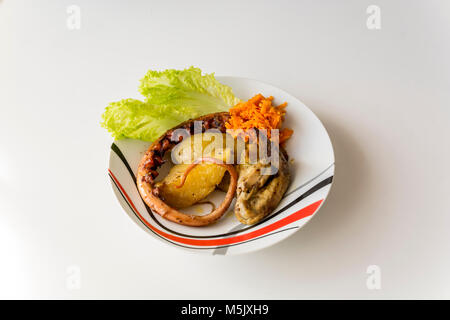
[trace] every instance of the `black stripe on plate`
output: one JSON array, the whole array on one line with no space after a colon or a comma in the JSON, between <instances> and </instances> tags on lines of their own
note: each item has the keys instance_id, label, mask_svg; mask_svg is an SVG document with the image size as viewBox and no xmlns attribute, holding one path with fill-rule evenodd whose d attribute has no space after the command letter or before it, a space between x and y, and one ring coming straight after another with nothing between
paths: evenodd
<instances>
[{"instance_id":1,"label":"black stripe on plate","mask_svg":"<svg viewBox=\"0 0 450 320\"><path fill-rule=\"evenodd\" d=\"M127 204L130 209L136 217L145 227L148 230L160 238L172 244L176 245L180 247L191 249L208 249L213 250L222 248L226 248L247 243L253 241L264 238L268 236L274 235L281 232L287 231L298 228L300 227L296 226L280 230L267 234L261 236L256 238L234 244L227 245L223 246L209 247L191 247L179 244L168 239L160 235L146 225L143 221L135 211L124 195L111 175L109 174L111 180L121 195L123 199Z\"/></svg>"},{"instance_id":2,"label":"black stripe on plate","mask_svg":"<svg viewBox=\"0 0 450 320\"><path fill-rule=\"evenodd\" d=\"M272 219L297 203L302 200L324 187L331 183L333 179L333 176L330 176L312 187L290 203L275 213L267 217L255 224L239 230L231 231L226 233L213 235L202 236L190 235L175 231L162 224L154 215L152 211L142 199L141 199L147 211L152 219L158 226L167 231L175 235L186 237L195 238L199 238L203 239L225 237L246 231L255 228L255 227ZM123 154L117 145L114 142L111 146L111 148L117 155L123 163L127 169L130 175L135 183L137 189L136 177L128 162ZM322 173L317 176L320 176L323 172Z\"/></svg>"}]
</instances>

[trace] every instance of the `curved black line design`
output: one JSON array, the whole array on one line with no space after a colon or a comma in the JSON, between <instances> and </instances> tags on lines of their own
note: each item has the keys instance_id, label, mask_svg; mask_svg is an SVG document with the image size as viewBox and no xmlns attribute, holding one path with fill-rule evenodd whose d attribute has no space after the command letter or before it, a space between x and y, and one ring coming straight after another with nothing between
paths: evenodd
<instances>
[{"instance_id":1,"label":"curved black line design","mask_svg":"<svg viewBox=\"0 0 450 320\"><path fill-rule=\"evenodd\" d=\"M116 188L121 195L123 199L127 204L130 209L138 220L141 221L142 225L148 230L163 240L180 247L191 249L210 250L215 250L223 248L226 248L243 244L270 236L275 234L294 229L299 228L299 226L296 226L280 230L267 234L261 236L256 238L237 243L223 246L209 247L191 247L179 244L168 239L160 235L147 226L137 214L120 189L116 183L111 175L109 174L110 179L114 184Z\"/></svg>"},{"instance_id":2,"label":"curved black line design","mask_svg":"<svg viewBox=\"0 0 450 320\"><path fill-rule=\"evenodd\" d=\"M117 155L121 160L126 167L129 173L133 178L134 181L136 181L136 177L128 162L123 154L119 148L114 142L111 146L111 148Z\"/></svg>"},{"instance_id":3,"label":"curved black line design","mask_svg":"<svg viewBox=\"0 0 450 320\"><path fill-rule=\"evenodd\" d=\"M317 175L306 182L299 186L293 190L287 193L282 197L285 198L291 194L292 194L298 190L302 188L323 174L328 170L335 164L333 163L330 165L324 170Z\"/></svg>"},{"instance_id":4,"label":"curved black line design","mask_svg":"<svg viewBox=\"0 0 450 320\"><path fill-rule=\"evenodd\" d=\"M333 176L330 176L312 187L290 203L275 213L269 216L255 224L242 229L221 234L204 236L198 235L191 235L171 230L171 229L160 223L151 210L144 201L143 202L146 209L153 221L159 226L163 229L175 235L186 237L195 238L212 238L225 237L242 232L246 231L255 227L270 220L276 216L280 214L302 200L320 189L331 183L333 179ZM126 167L130 175L135 183L137 189L136 177L128 162L123 154L114 142L111 147L111 148L117 155L121 160Z\"/></svg>"}]
</instances>

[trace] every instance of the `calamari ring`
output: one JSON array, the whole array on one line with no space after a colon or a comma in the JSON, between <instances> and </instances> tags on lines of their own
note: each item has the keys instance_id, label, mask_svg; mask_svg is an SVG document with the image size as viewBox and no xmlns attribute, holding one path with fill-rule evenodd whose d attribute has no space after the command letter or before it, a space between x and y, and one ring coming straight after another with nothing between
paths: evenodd
<instances>
[{"instance_id":1,"label":"calamari ring","mask_svg":"<svg viewBox=\"0 0 450 320\"><path fill-rule=\"evenodd\" d=\"M207 215L199 216L182 213L166 204L159 196L159 191L154 185L154 180L158 174L157 169L164 163L163 158L166 152L171 150L174 146L182 141L182 137L177 141L172 141L172 136L175 130L182 128L187 129L191 135L194 133L194 121L202 121L202 132L208 129L217 129L222 132L226 132L225 123L230 116L227 112L206 115L196 119L189 120L168 131L151 145L141 160L138 168L137 183L138 189L145 203L149 206L152 211L173 222L190 226L206 226L216 221L226 212L232 201L236 190L237 180L237 174L235 168L231 165L225 164L220 160L213 158L202 158L198 160L201 162L206 161L215 163L224 167L230 173L231 179L231 183L224 200L220 206ZM182 183L184 183L187 175L199 162L195 162L188 168L184 174Z\"/></svg>"}]
</instances>

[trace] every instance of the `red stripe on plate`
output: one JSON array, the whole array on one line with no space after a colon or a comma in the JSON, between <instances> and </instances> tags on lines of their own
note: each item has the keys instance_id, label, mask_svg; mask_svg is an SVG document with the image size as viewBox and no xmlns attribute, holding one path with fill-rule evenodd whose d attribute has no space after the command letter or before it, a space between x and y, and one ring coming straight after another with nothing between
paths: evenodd
<instances>
[{"instance_id":1,"label":"red stripe on plate","mask_svg":"<svg viewBox=\"0 0 450 320\"><path fill-rule=\"evenodd\" d=\"M195 246L215 246L228 245L250 240L263 235L299 220L309 216L313 215L323 201L321 200L315 202L284 218L269 225L248 233L228 238L214 239L194 239L179 237L160 230L151 224L141 215L120 183L113 173L108 169L109 172L132 207L144 224L155 232L167 239L180 243Z\"/></svg>"}]
</instances>

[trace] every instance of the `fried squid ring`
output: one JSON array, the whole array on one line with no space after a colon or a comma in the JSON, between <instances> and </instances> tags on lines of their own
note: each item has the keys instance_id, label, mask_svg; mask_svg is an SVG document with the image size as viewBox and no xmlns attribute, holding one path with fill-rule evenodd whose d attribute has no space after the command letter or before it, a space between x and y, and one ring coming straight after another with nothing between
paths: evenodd
<instances>
[{"instance_id":1,"label":"fried squid ring","mask_svg":"<svg viewBox=\"0 0 450 320\"><path fill-rule=\"evenodd\" d=\"M225 164L220 160L213 158L202 158L198 160L201 162L212 162L222 166L230 173L231 178L231 182L224 200L220 206L207 215L200 216L187 214L181 212L167 205L159 196L159 190L154 185L154 180L158 174L157 169L164 163L163 158L166 152L170 151L174 146L182 141L182 137L177 141L173 141L172 136L176 129L186 129L190 134L194 134L194 121L202 121L202 133L208 129L217 129L224 133L226 132L225 123L229 117L228 112L210 114L196 119L189 120L168 131L151 145L142 159L139 165L137 179L137 186L142 198L152 211L160 215L166 219L176 223L191 226L206 226L218 220L226 212L232 201L236 190L237 180L237 174L235 168L231 165ZM188 174L199 162L196 162L189 166L183 176L182 185Z\"/></svg>"}]
</instances>

